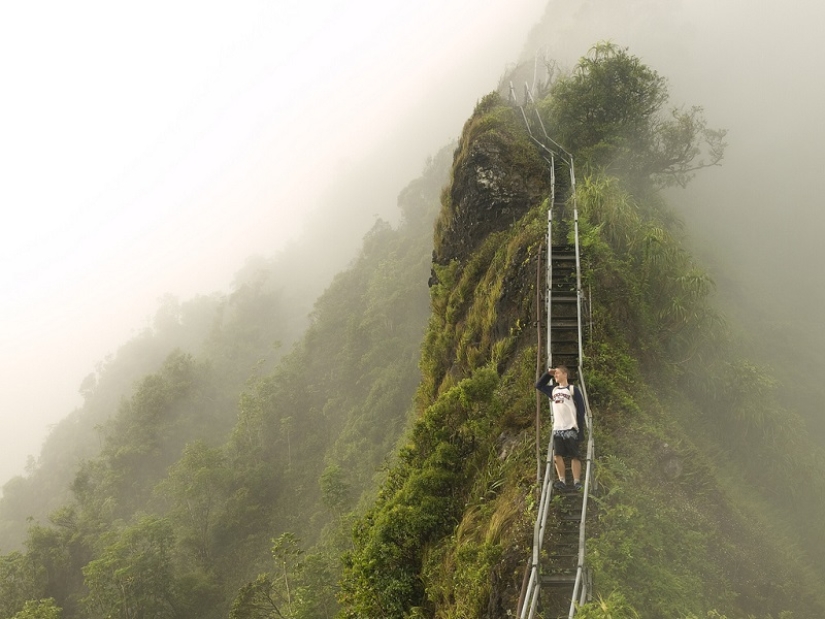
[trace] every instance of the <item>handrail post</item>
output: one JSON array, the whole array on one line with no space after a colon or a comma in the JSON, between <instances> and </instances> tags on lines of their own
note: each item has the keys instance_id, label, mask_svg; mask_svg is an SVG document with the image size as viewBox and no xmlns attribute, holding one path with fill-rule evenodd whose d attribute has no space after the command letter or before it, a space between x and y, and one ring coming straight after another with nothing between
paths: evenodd
<instances>
[{"instance_id":1,"label":"handrail post","mask_svg":"<svg viewBox=\"0 0 825 619\"><path fill-rule=\"evenodd\" d=\"M578 208L577 204L575 172L573 159L571 155L569 162L569 166L571 187L571 194L573 206L574 224L575 253L576 273L576 292L577 314L578 342L578 350L579 366L583 365L582 299L581 265L579 235Z\"/></svg>"},{"instance_id":2,"label":"handrail post","mask_svg":"<svg viewBox=\"0 0 825 619\"><path fill-rule=\"evenodd\" d=\"M552 235L553 213L555 202L555 158L551 155L550 163L551 165L551 192L547 218L547 256L546 283L546 312L547 320L546 328L547 332L546 339L546 350L547 368L553 367L552 350L551 346L552 340L551 310L552 298Z\"/></svg>"}]
</instances>

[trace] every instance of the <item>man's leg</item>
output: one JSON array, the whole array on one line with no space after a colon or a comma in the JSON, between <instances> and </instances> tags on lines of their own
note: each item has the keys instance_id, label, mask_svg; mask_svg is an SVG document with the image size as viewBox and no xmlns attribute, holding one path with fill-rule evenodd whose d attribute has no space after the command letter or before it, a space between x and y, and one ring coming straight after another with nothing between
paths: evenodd
<instances>
[{"instance_id":1,"label":"man's leg","mask_svg":"<svg viewBox=\"0 0 825 619\"><path fill-rule=\"evenodd\" d=\"M581 479L581 471L582 469L581 460L577 458L571 458L571 466L574 482L579 482Z\"/></svg>"},{"instance_id":2,"label":"man's leg","mask_svg":"<svg viewBox=\"0 0 825 619\"><path fill-rule=\"evenodd\" d=\"M556 454L554 457L554 461L557 474L560 481L565 482L566 474L566 468L564 460L562 456Z\"/></svg>"}]
</instances>

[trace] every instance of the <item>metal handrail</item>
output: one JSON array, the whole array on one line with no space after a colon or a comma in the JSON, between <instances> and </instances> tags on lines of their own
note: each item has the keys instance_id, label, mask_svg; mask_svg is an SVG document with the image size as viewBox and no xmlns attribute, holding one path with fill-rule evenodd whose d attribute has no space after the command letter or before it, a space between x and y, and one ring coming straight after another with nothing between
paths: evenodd
<instances>
[{"instance_id":1,"label":"metal handrail","mask_svg":"<svg viewBox=\"0 0 825 619\"><path fill-rule=\"evenodd\" d=\"M572 155L562 146L552 138L548 134L531 93L529 89L526 89L526 101L532 105L538 122L542 130L544 138L554 145L564 156L572 166ZM532 138L532 131L527 122L527 130ZM522 108L522 113L526 120L526 116ZM543 148L547 149L547 147L541 144Z\"/></svg>"},{"instance_id":2,"label":"metal handrail","mask_svg":"<svg viewBox=\"0 0 825 619\"><path fill-rule=\"evenodd\" d=\"M576 191L575 170L572 155L569 160L569 167L571 186L571 194L573 206L574 222L574 239L576 271L576 284L578 343L578 351L579 367L583 358L582 308L582 293L581 270L578 215L578 208Z\"/></svg>"},{"instance_id":3,"label":"metal handrail","mask_svg":"<svg viewBox=\"0 0 825 619\"><path fill-rule=\"evenodd\" d=\"M547 455L546 465L536 522L534 526L533 545L533 550L531 558L530 573L526 594L519 612L519 619L533 619L539 598L540 586L539 564L549 510L550 500L552 496L552 473L553 451L551 440Z\"/></svg>"},{"instance_id":4,"label":"metal handrail","mask_svg":"<svg viewBox=\"0 0 825 619\"><path fill-rule=\"evenodd\" d=\"M590 592L587 583L583 581L585 570L586 548L586 524L588 500L592 476L592 464L594 460L595 444L594 440L592 414L586 388L586 383L581 363L578 367L579 375L579 384L585 404L585 416L588 435L583 493L582 512L579 527L579 542L576 580L574 586L568 617L572 619L575 612L576 604L582 604L586 602Z\"/></svg>"}]
</instances>

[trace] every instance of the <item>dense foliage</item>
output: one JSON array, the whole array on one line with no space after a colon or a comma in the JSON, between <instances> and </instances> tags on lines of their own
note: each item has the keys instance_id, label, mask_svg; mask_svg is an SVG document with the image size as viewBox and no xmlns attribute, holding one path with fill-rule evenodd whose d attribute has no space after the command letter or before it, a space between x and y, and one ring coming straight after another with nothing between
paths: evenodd
<instances>
[{"instance_id":1,"label":"dense foliage","mask_svg":"<svg viewBox=\"0 0 825 619\"><path fill-rule=\"evenodd\" d=\"M552 95L541 102L555 135L577 158L578 162L591 172L605 167L641 191L651 179L658 184L678 184L684 186L698 169L719 164L724 154L725 131L709 129L699 106L688 109L673 108L668 115L661 111L669 98L665 79L626 50L609 43L600 43L581 59L573 74L557 80L551 88Z\"/></svg>"}]
</instances>

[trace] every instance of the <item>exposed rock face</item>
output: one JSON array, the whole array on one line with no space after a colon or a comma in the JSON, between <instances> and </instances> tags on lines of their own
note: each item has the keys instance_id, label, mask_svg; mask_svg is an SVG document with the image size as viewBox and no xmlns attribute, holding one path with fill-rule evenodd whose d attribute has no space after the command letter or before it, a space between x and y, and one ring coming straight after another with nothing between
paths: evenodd
<instances>
[{"instance_id":1,"label":"exposed rock face","mask_svg":"<svg viewBox=\"0 0 825 619\"><path fill-rule=\"evenodd\" d=\"M493 120L476 115L465 127L460 146L456 151L452 183L445 215L439 223L434 260L441 265L455 259L462 261L472 253L485 238L512 225L548 194L549 172L544 162L538 158L535 147L528 142L523 130L517 134L521 139L514 139L512 131L499 131L497 122L515 123L517 111L498 108L497 115L506 117Z\"/></svg>"}]
</instances>

